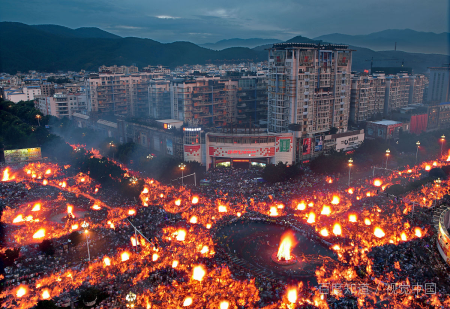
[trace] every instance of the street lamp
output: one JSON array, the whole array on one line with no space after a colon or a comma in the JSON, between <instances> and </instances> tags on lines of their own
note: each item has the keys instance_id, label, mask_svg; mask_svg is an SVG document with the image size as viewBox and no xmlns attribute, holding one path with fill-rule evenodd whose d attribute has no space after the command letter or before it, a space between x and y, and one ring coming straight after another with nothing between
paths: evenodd
<instances>
[{"instance_id":1,"label":"street lamp","mask_svg":"<svg viewBox=\"0 0 450 309\"><path fill-rule=\"evenodd\" d=\"M85 231L86 236L86 240L88 255L88 259L90 262L90 254L88 237L88 231L89 223L85 221L83 221L81 225L81 226Z\"/></svg>"},{"instance_id":2,"label":"street lamp","mask_svg":"<svg viewBox=\"0 0 450 309\"><path fill-rule=\"evenodd\" d=\"M115 147L114 146L113 142L111 142L109 143L110 149L111 152L111 147ZM113 161L114 159L114 155L115 155L113 151Z\"/></svg>"},{"instance_id":3,"label":"street lamp","mask_svg":"<svg viewBox=\"0 0 450 309\"><path fill-rule=\"evenodd\" d=\"M420 141L417 141L416 143L417 147L416 156L416 166L417 164L418 152L420 144Z\"/></svg>"},{"instance_id":4,"label":"street lamp","mask_svg":"<svg viewBox=\"0 0 450 309\"><path fill-rule=\"evenodd\" d=\"M126 295L127 307L134 308L134 304L136 300L137 296L132 292L131 291Z\"/></svg>"},{"instance_id":5,"label":"street lamp","mask_svg":"<svg viewBox=\"0 0 450 309\"><path fill-rule=\"evenodd\" d=\"M386 151L386 170L388 166L388 159L390 154L390 150L388 148Z\"/></svg>"},{"instance_id":6,"label":"street lamp","mask_svg":"<svg viewBox=\"0 0 450 309\"><path fill-rule=\"evenodd\" d=\"M40 126L40 120L42 117L42 116L38 114L35 116L38 121L38 125Z\"/></svg>"},{"instance_id":7,"label":"street lamp","mask_svg":"<svg viewBox=\"0 0 450 309\"><path fill-rule=\"evenodd\" d=\"M151 160L155 157L151 154L149 154L148 156L147 154L147 159Z\"/></svg>"},{"instance_id":8,"label":"street lamp","mask_svg":"<svg viewBox=\"0 0 450 309\"><path fill-rule=\"evenodd\" d=\"M348 161L349 171L349 175L348 186L350 187L351 172L351 168L353 164L353 161L351 157Z\"/></svg>"},{"instance_id":9,"label":"street lamp","mask_svg":"<svg viewBox=\"0 0 450 309\"><path fill-rule=\"evenodd\" d=\"M441 138L441 158L443 154L443 145L445 141L445 135L442 135Z\"/></svg>"},{"instance_id":10,"label":"street lamp","mask_svg":"<svg viewBox=\"0 0 450 309\"><path fill-rule=\"evenodd\" d=\"M130 181L133 185L137 183L138 179L134 176L130 178Z\"/></svg>"},{"instance_id":11,"label":"street lamp","mask_svg":"<svg viewBox=\"0 0 450 309\"><path fill-rule=\"evenodd\" d=\"M184 163L181 163L179 166L180 170L181 168L182 174L182 186L184 186L184 170L186 166Z\"/></svg>"},{"instance_id":12,"label":"street lamp","mask_svg":"<svg viewBox=\"0 0 450 309\"><path fill-rule=\"evenodd\" d=\"M439 177L436 181L435 179L436 187L440 187L441 182L442 182L440 178ZM438 191L439 190L438 188L436 193L435 200L435 205L433 206L436 206L437 197Z\"/></svg>"}]
</instances>

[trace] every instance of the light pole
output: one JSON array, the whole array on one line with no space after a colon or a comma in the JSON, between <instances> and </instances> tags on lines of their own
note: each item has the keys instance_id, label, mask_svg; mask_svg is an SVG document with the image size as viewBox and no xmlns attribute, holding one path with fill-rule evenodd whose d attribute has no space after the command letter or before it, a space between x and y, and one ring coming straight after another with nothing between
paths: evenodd
<instances>
[{"instance_id":1,"label":"light pole","mask_svg":"<svg viewBox=\"0 0 450 309\"><path fill-rule=\"evenodd\" d=\"M151 160L155 157L153 155L149 154L148 156L147 154L147 159Z\"/></svg>"},{"instance_id":2,"label":"light pole","mask_svg":"<svg viewBox=\"0 0 450 309\"><path fill-rule=\"evenodd\" d=\"M348 161L349 171L349 176L348 185L350 188L351 173L351 168L353 164L353 161L351 157Z\"/></svg>"},{"instance_id":3,"label":"light pole","mask_svg":"<svg viewBox=\"0 0 450 309\"><path fill-rule=\"evenodd\" d=\"M180 170L181 168L182 174L182 186L184 186L184 170L186 166L184 163L181 163L179 166Z\"/></svg>"},{"instance_id":4,"label":"light pole","mask_svg":"<svg viewBox=\"0 0 450 309\"><path fill-rule=\"evenodd\" d=\"M417 141L416 143L417 147L416 156L416 166L417 164L418 152L420 145L420 141Z\"/></svg>"},{"instance_id":5,"label":"light pole","mask_svg":"<svg viewBox=\"0 0 450 309\"><path fill-rule=\"evenodd\" d=\"M86 240L88 255L88 259L90 262L90 253L88 237L89 237L88 235L88 231L89 223L85 221L83 221L81 225L81 226L85 231L86 236Z\"/></svg>"},{"instance_id":6,"label":"light pole","mask_svg":"<svg viewBox=\"0 0 450 309\"><path fill-rule=\"evenodd\" d=\"M439 177L436 181L435 179L436 187L437 187L439 188L441 183L442 182L440 178ZM435 203L434 207L436 207L437 196L438 192L439 189L437 189L435 199Z\"/></svg>"},{"instance_id":7,"label":"light pole","mask_svg":"<svg viewBox=\"0 0 450 309\"><path fill-rule=\"evenodd\" d=\"M134 176L130 178L130 181L133 185L137 183L138 181L138 179Z\"/></svg>"},{"instance_id":8,"label":"light pole","mask_svg":"<svg viewBox=\"0 0 450 309\"><path fill-rule=\"evenodd\" d=\"M134 308L134 305L137 297L134 293L130 291L126 296L127 306L127 307L132 308Z\"/></svg>"},{"instance_id":9,"label":"light pole","mask_svg":"<svg viewBox=\"0 0 450 309\"><path fill-rule=\"evenodd\" d=\"M42 117L42 116L38 114L35 116L38 121L38 125L40 126L40 120Z\"/></svg>"},{"instance_id":10,"label":"light pole","mask_svg":"<svg viewBox=\"0 0 450 309\"><path fill-rule=\"evenodd\" d=\"M445 135L442 135L441 138L441 158L443 154L443 145L445 141Z\"/></svg>"},{"instance_id":11,"label":"light pole","mask_svg":"<svg viewBox=\"0 0 450 309\"><path fill-rule=\"evenodd\" d=\"M390 154L390 150L388 148L386 151L386 170L388 167L388 159Z\"/></svg>"},{"instance_id":12,"label":"light pole","mask_svg":"<svg viewBox=\"0 0 450 309\"><path fill-rule=\"evenodd\" d=\"M111 147L115 147L114 146L113 142L111 142L109 143L110 149L111 152ZM114 159L114 155L115 155L113 151L113 161Z\"/></svg>"}]
</instances>

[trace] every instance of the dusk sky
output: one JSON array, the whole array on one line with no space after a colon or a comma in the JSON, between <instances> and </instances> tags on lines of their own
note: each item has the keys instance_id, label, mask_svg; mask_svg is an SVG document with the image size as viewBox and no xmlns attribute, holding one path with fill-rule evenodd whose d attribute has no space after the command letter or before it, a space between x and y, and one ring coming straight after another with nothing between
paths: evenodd
<instances>
[{"instance_id":1,"label":"dusk sky","mask_svg":"<svg viewBox=\"0 0 450 309\"><path fill-rule=\"evenodd\" d=\"M143 0L31 0L24 1L10 0L2 0L0 6L0 21L14 21L30 24L56 24L72 28L85 27L96 27L121 36L131 36L154 39L161 42L186 41L197 43L215 42L222 39L239 38L265 38L288 39L299 34L311 38L329 33L366 34L387 29L409 29L439 33L448 31L448 0L296 0L277 1L261 0L231 0L225 1L203 0L165 0L161 1Z\"/></svg>"}]
</instances>

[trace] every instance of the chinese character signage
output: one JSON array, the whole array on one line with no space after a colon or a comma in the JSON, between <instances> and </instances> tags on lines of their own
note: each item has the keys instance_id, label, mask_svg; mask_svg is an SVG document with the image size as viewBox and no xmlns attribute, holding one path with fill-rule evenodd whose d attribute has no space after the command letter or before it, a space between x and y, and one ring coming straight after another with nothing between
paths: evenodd
<instances>
[{"instance_id":1,"label":"chinese character signage","mask_svg":"<svg viewBox=\"0 0 450 309\"><path fill-rule=\"evenodd\" d=\"M314 150L315 152L322 151L323 149L323 137L321 136L319 136L315 138L315 146Z\"/></svg>"},{"instance_id":2,"label":"chinese character signage","mask_svg":"<svg viewBox=\"0 0 450 309\"><path fill-rule=\"evenodd\" d=\"M41 160L42 158L41 153L41 149L42 148L39 147L35 148L18 149L12 150L5 150L4 152L5 162L7 163L11 163L28 161Z\"/></svg>"},{"instance_id":3,"label":"chinese character signage","mask_svg":"<svg viewBox=\"0 0 450 309\"><path fill-rule=\"evenodd\" d=\"M290 139L280 139L280 152L289 152L290 148Z\"/></svg>"}]
</instances>

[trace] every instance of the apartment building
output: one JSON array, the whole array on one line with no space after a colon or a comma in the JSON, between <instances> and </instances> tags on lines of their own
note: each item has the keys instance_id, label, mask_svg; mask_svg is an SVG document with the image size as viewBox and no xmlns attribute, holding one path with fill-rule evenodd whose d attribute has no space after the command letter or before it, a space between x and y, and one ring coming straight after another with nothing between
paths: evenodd
<instances>
[{"instance_id":1,"label":"apartment building","mask_svg":"<svg viewBox=\"0 0 450 309\"><path fill-rule=\"evenodd\" d=\"M128 66L130 67L124 66L119 66L119 67L116 65L112 66L108 66L102 65L104 66L99 67L99 73L104 73L123 74L127 74L138 73L138 68L135 66Z\"/></svg>"},{"instance_id":2,"label":"apartment building","mask_svg":"<svg viewBox=\"0 0 450 309\"><path fill-rule=\"evenodd\" d=\"M386 79L385 102L384 107L384 114L385 116L392 112L393 110L397 110L403 107L408 106L410 89L410 79L407 73L401 73L403 74L391 75L387 76Z\"/></svg>"},{"instance_id":3,"label":"apartment building","mask_svg":"<svg viewBox=\"0 0 450 309\"><path fill-rule=\"evenodd\" d=\"M86 94L82 93L69 93L59 92L50 97L41 95L36 98L35 103L35 107L41 111L45 115L51 115L60 118L67 117L71 118L74 113L78 113L83 112L87 110L87 99Z\"/></svg>"},{"instance_id":4,"label":"apartment building","mask_svg":"<svg viewBox=\"0 0 450 309\"><path fill-rule=\"evenodd\" d=\"M236 106L238 85L238 81L232 80L222 80L218 77L199 77L195 79L181 79L175 80L170 84L171 102L171 118L198 126L224 126L230 123L234 123L236 119Z\"/></svg>"},{"instance_id":5,"label":"apartment building","mask_svg":"<svg viewBox=\"0 0 450 309\"><path fill-rule=\"evenodd\" d=\"M424 100L424 92L426 88L427 86L428 88L428 80L426 76L417 74L418 75L413 75L409 77L410 84L409 95L409 99L408 103L409 105L416 104L422 104Z\"/></svg>"},{"instance_id":6,"label":"apartment building","mask_svg":"<svg viewBox=\"0 0 450 309\"><path fill-rule=\"evenodd\" d=\"M449 76L450 72L450 67L430 67L430 73L429 84L427 98L427 103L439 103L446 102L450 101L449 88L450 84L450 80Z\"/></svg>"},{"instance_id":7,"label":"apartment building","mask_svg":"<svg viewBox=\"0 0 450 309\"><path fill-rule=\"evenodd\" d=\"M384 110L385 94L385 78L384 74L371 76L367 75L356 75L352 77L351 82L350 114L350 120L354 123L364 121L377 114L382 114Z\"/></svg>"},{"instance_id":8,"label":"apartment building","mask_svg":"<svg viewBox=\"0 0 450 309\"><path fill-rule=\"evenodd\" d=\"M149 91L149 117L156 119L170 119L172 115L171 114L171 92L170 81L165 79L153 79L150 82L148 93Z\"/></svg>"},{"instance_id":9,"label":"apartment building","mask_svg":"<svg viewBox=\"0 0 450 309\"><path fill-rule=\"evenodd\" d=\"M49 97L54 95L55 93L55 88L53 83L47 82L45 82L40 85L41 92L41 96L42 95L46 97Z\"/></svg>"},{"instance_id":10,"label":"apartment building","mask_svg":"<svg viewBox=\"0 0 450 309\"><path fill-rule=\"evenodd\" d=\"M28 86L24 87L20 87L6 88L4 89L5 99L15 103L22 101L34 100L37 96L41 95L41 91L40 86Z\"/></svg>"},{"instance_id":11,"label":"apartment building","mask_svg":"<svg viewBox=\"0 0 450 309\"><path fill-rule=\"evenodd\" d=\"M238 79L237 101L236 112L236 123L241 126L263 127L267 127L267 78L264 76L243 76Z\"/></svg>"}]
</instances>

